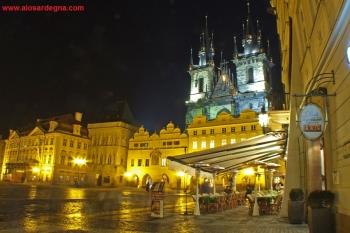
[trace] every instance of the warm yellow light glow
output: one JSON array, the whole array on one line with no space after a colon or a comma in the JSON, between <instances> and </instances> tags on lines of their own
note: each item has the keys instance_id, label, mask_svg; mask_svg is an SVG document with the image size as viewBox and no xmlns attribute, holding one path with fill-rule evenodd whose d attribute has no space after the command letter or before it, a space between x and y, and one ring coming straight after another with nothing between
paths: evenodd
<instances>
[{"instance_id":1,"label":"warm yellow light glow","mask_svg":"<svg viewBox=\"0 0 350 233\"><path fill-rule=\"evenodd\" d=\"M255 173L253 168L247 168L243 170L243 174L249 176L255 175L253 174Z\"/></svg>"},{"instance_id":2,"label":"warm yellow light glow","mask_svg":"<svg viewBox=\"0 0 350 233\"><path fill-rule=\"evenodd\" d=\"M33 167L32 170L33 173L39 173L40 172L40 168L38 167Z\"/></svg>"},{"instance_id":3,"label":"warm yellow light glow","mask_svg":"<svg viewBox=\"0 0 350 233\"><path fill-rule=\"evenodd\" d=\"M73 163L79 166L85 165L87 161L86 160L85 158L74 158Z\"/></svg>"},{"instance_id":4,"label":"warm yellow light glow","mask_svg":"<svg viewBox=\"0 0 350 233\"><path fill-rule=\"evenodd\" d=\"M48 173L50 172L51 168L50 166L45 166L44 169L45 172Z\"/></svg>"},{"instance_id":5,"label":"warm yellow light glow","mask_svg":"<svg viewBox=\"0 0 350 233\"><path fill-rule=\"evenodd\" d=\"M268 114L264 113L260 113L262 114L259 114L259 123L262 127L266 127L268 125L269 119Z\"/></svg>"},{"instance_id":6,"label":"warm yellow light glow","mask_svg":"<svg viewBox=\"0 0 350 233\"><path fill-rule=\"evenodd\" d=\"M126 172L125 171L124 176L129 177L133 176L132 175L132 173L130 172Z\"/></svg>"},{"instance_id":7,"label":"warm yellow light glow","mask_svg":"<svg viewBox=\"0 0 350 233\"><path fill-rule=\"evenodd\" d=\"M226 80L226 76L224 75L222 75L222 78L225 83Z\"/></svg>"},{"instance_id":8,"label":"warm yellow light glow","mask_svg":"<svg viewBox=\"0 0 350 233\"><path fill-rule=\"evenodd\" d=\"M181 177L185 176L185 173L182 171L178 171L177 174L177 176Z\"/></svg>"}]
</instances>

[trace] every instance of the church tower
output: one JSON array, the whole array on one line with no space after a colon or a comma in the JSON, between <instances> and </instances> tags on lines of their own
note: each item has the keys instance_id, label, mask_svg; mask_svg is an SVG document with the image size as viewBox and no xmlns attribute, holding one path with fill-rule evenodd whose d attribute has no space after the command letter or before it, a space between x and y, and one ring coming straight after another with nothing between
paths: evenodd
<instances>
[{"instance_id":1,"label":"church tower","mask_svg":"<svg viewBox=\"0 0 350 233\"><path fill-rule=\"evenodd\" d=\"M251 109L257 112L269 109L269 103L268 98L270 90L270 75L269 64L270 62L266 55L262 46L262 36L258 20L257 22L255 31L250 10L250 3L247 1L248 16L243 25L243 31L242 46L244 50L243 54L239 54L237 49L236 38L234 40L235 43L234 48L233 58L232 62L236 65L237 89L238 93L235 97L235 101L236 105L235 110L236 115L246 109Z\"/></svg>"},{"instance_id":2,"label":"church tower","mask_svg":"<svg viewBox=\"0 0 350 233\"><path fill-rule=\"evenodd\" d=\"M207 18L205 16L205 27L204 32L200 36L200 48L198 54L198 63L196 66L193 62L193 52L191 48L191 57L189 69L189 73L191 78L191 83L189 99L186 102L187 107L186 120L186 124L189 124L196 115L205 115L206 112L204 103L206 103L211 95L214 87L214 82L216 78L215 66L214 59L215 53L213 45L213 33L210 38L208 31Z\"/></svg>"},{"instance_id":3,"label":"church tower","mask_svg":"<svg viewBox=\"0 0 350 233\"><path fill-rule=\"evenodd\" d=\"M243 25L243 31L242 42L243 52L239 53L237 40L234 36L234 45L233 58L230 63L222 58L217 68L214 61L215 52L213 44L213 35L209 36L206 16L205 29L200 38L200 48L198 54L198 63L196 66L193 61L193 53L191 48L191 56L189 68L191 83L189 98L186 102L187 109L186 116L186 125L190 124L195 116L203 115L208 120L213 120L222 112L226 112L237 117L243 111L249 109L258 112L270 109L269 97L271 93L271 68L272 61L266 54L262 45L262 35L259 22L253 23L250 8L249 0L247 2L247 17ZM233 71L233 64L235 67L235 74Z\"/></svg>"}]
</instances>

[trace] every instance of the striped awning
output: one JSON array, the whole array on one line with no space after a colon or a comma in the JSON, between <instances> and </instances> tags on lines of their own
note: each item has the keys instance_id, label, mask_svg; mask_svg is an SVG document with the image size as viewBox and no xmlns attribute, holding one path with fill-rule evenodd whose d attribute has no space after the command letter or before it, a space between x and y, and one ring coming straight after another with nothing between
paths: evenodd
<instances>
[{"instance_id":1,"label":"striped awning","mask_svg":"<svg viewBox=\"0 0 350 233\"><path fill-rule=\"evenodd\" d=\"M168 157L169 160L184 165L190 166L194 164L203 163L211 165L200 169L207 172L213 172L213 167L218 166L224 168L217 171L217 173L222 173L245 167L248 163L256 161L267 161L271 159L283 156L285 154L287 138L287 132L270 132L270 133L252 138L242 142L223 146L201 151L175 156Z\"/></svg>"}]
</instances>

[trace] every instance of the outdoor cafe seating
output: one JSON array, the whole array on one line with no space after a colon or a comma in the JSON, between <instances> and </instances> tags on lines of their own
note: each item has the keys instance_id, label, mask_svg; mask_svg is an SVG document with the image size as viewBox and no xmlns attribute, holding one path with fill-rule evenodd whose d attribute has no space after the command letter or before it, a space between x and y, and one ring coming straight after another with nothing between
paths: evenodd
<instances>
[{"instance_id":1,"label":"outdoor cafe seating","mask_svg":"<svg viewBox=\"0 0 350 233\"><path fill-rule=\"evenodd\" d=\"M258 192L254 194L248 194L247 197L249 205L249 209L248 211L249 215L253 216L260 215L271 215L276 214L280 211L282 200L282 196L280 193L273 191L266 191L262 192ZM254 208L258 208L258 213L254 213Z\"/></svg>"},{"instance_id":2,"label":"outdoor cafe seating","mask_svg":"<svg viewBox=\"0 0 350 233\"><path fill-rule=\"evenodd\" d=\"M243 199L245 199L245 194L243 193L237 193L239 192L233 193L228 194L224 192L222 193L209 194L205 193L199 196L199 206L201 213L210 213L227 210L228 209L236 208L238 205L242 205L244 203ZM195 202L196 196L197 195L193 195L193 199Z\"/></svg>"}]
</instances>

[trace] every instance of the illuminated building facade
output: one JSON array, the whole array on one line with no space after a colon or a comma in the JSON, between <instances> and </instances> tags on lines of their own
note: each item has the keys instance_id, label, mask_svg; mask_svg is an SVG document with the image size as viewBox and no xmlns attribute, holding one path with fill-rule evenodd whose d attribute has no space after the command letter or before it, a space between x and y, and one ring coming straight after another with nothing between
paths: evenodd
<instances>
[{"instance_id":1,"label":"illuminated building facade","mask_svg":"<svg viewBox=\"0 0 350 233\"><path fill-rule=\"evenodd\" d=\"M168 188L180 188L181 184L181 178L177 176L176 171L170 170L168 167L168 162L167 157L186 153L188 145L188 136L184 133L171 122L158 133L160 134L154 133L151 135L142 125L139 129L129 141L129 145L127 169L126 177L127 181L127 185L142 187L146 185L146 182L152 180L152 182L162 181L166 182Z\"/></svg>"},{"instance_id":2,"label":"illuminated building facade","mask_svg":"<svg viewBox=\"0 0 350 233\"><path fill-rule=\"evenodd\" d=\"M0 136L0 175L2 171L2 167L4 156L5 148L6 144L5 140L3 140Z\"/></svg>"},{"instance_id":3,"label":"illuminated building facade","mask_svg":"<svg viewBox=\"0 0 350 233\"><path fill-rule=\"evenodd\" d=\"M87 130L81 123L82 114L77 112L74 114L69 114L53 117L46 119L38 119L35 124L24 129L11 130L8 138L6 142L1 178L1 180L12 182L40 182L62 184L72 184L76 183L87 182L86 166L83 164L76 164L75 161L81 161L86 160L89 142Z\"/></svg>"},{"instance_id":4,"label":"illuminated building facade","mask_svg":"<svg viewBox=\"0 0 350 233\"><path fill-rule=\"evenodd\" d=\"M248 1L248 16L244 25L242 42L243 52L239 53L235 37L232 63L235 67L235 71L232 67L230 63L221 59L219 67L216 67L214 59L215 53L213 45L213 35L210 37L208 33L207 23L204 31L201 36L201 45L198 54L199 60L197 65L194 64L193 60L192 49L189 71L191 78L190 96L186 102L187 107L186 120L188 126L196 116L204 115L209 120L215 119L220 112L224 111L228 111L237 117L243 110L250 109L259 112L270 109L269 97L271 89L271 74L270 69L272 61L264 51L259 23L256 24L258 30L255 30L250 13Z\"/></svg>"},{"instance_id":5,"label":"illuminated building facade","mask_svg":"<svg viewBox=\"0 0 350 233\"><path fill-rule=\"evenodd\" d=\"M127 158L129 144L129 140L137 129L132 125L121 121L112 122L92 123L88 125L89 136L91 140L91 144L88 155L88 159L91 179L95 180L92 185L103 186L117 186L123 184L123 176L126 170Z\"/></svg>"},{"instance_id":6,"label":"illuminated building facade","mask_svg":"<svg viewBox=\"0 0 350 233\"><path fill-rule=\"evenodd\" d=\"M199 116L195 117L192 123L188 126L187 130L189 137L189 147L188 151L191 152L214 148L220 146L237 143L244 141L252 137L260 135L263 133L261 126L259 124L259 120L256 112L249 109L242 111L239 117L234 117L229 113L225 112L221 112L218 117L212 120L208 120L205 116Z\"/></svg>"},{"instance_id":7,"label":"illuminated building facade","mask_svg":"<svg viewBox=\"0 0 350 233\"><path fill-rule=\"evenodd\" d=\"M350 94L349 90L350 82L350 66L347 54L350 44L350 1L341 0L325 1L298 1L294 0L286 1L271 0L271 12L277 15L277 27L281 42L283 71L282 78L285 88L285 92L295 96L290 102L290 119L286 184L286 194L290 189L299 187L304 189L307 194L314 190L330 190L336 194L336 199L334 211L336 215L336 233L342 233L349 232L350 226L350 181L348 177L350 173L350 163L349 148L350 136L349 132L350 122L349 105ZM326 127L321 136L313 140L304 138L298 125L297 116L300 110L307 102L312 102L318 105L327 118ZM287 202L283 202L282 214L287 216ZM285 194L285 200L288 200L289 196Z\"/></svg>"}]
</instances>

